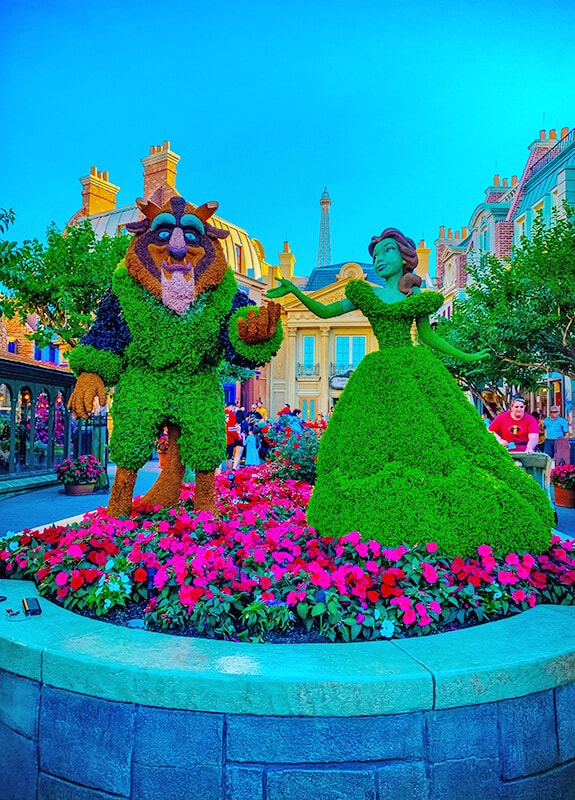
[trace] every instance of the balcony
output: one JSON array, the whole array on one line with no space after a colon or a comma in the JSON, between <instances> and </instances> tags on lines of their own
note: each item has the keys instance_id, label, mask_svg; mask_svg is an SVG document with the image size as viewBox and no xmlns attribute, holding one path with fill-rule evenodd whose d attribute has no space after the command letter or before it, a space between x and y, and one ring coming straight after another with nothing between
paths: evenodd
<instances>
[{"instance_id":1,"label":"balcony","mask_svg":"<svg viewBox=\"0 0 575 800\"><path fill-rule=\"evenodd\" d=\"M349 376L354 369L356 368L357 364L344 363L340 362L330 362L329 367L329 377L333 377L335 375L344 375Z\"/></svg>"},{"instance_id":2,"label":"balcony","mask_svg":"<svg viewBox=\"0 0 575 800\"><path fill-rule=\"evenodd\" d=\"M296 378L318 378L320 375L320 363L312 364L306 364L298 362L296 366Z\"/></svg>"}]
</instances>

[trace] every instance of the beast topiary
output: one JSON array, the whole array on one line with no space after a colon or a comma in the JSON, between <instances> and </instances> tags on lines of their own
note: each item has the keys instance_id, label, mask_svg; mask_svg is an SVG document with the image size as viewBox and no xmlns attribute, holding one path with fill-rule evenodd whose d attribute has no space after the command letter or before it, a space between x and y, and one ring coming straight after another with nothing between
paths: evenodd
<instances>
[{"instance_id":1,"label":"beast topiary","mask_svg":"<svg viewBox=\"0 0 575 800\"><path fill-rule=\"evenodd\" d=\"M149 201L137 200L145 219L126 226L135 235L124 260L115 270L111 289L102 300L93 326L77 348L70 353L69 364L79 379L68 404L74 415L85 418L92 411L95 396L105 403L105 386L116 386L112 411L114 424L109 453L118 467L107 511L112 516L125 516L131 513L133 489L138 471L149 458L159 432L167 425L169 443L166 465L153 487L142 499L144 504L172 507L179 499L185 464L196 471L195 509L217 512L214 494L214 472L225 456L224 397L218 368L224 358L235 365L252 368L265 363L279 350L283 336L279 320L280 308L275 302L256 309L244 293L239 291L232 270L227 266L220 240L229 233L207 223L219 205L213 202L197 207L176 196L161 208Z\"/></svg>"},{"instance_id":2,"label":"beast topiary","mask_svg":"<svg viewBox=\"0 0 575 800\"><path fill-rule=\"evenodd\" d=\"M373 539L387 546L433 540L452 555L473 555L480 544L488 544L499 550L527 550L541 553L549 547L554 515L547 496L529 475L516 466L508 452L500 445L444 367L427 346L413 346L410 329L415 319L421 342L463 360L479 360L484 354L465 354L440 339L430 328L429 316L444 303L440 292L420 292L421 279L412 273L418 261L414 243L395 229L387 229L369 245L376 272L387 280L384 288L373 286L362 280L351 280L346 287L346 299L325 306L306 296L286 280L267 294L273 298L292 292L319 317L328 318L359 308L370 321L381 348L362 359L345 388L320 443L315 488L309 504L308 520L322 535L339 536L357 529L365 540Z\"/></svg>"}]
</instances>

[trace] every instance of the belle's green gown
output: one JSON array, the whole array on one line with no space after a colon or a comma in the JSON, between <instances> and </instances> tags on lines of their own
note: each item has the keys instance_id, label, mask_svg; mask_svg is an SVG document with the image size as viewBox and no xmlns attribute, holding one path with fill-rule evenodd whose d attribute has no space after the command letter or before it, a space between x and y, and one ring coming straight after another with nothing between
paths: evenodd
<instances>
[{"instance_id":1,"label":"belle's green gown","mask_svg":"<svg viewBox=\"0 0 575 800\"><path fill-rule=\"evenodd\" d=\"M414 319L434 313L443 302L442 294L431 292L420 293L389 305L380 300L367 282L358 279L347 284L346 296L365 314L372 326L381 349L366 356L351 376L322 437L318 456L317 479L308 510L308 521L323 535L338 536L357 529L364 539L374 539L391 548L402 542L436 542L452 554L474 554L479 545L486 543L499 550L543 552L549 545L554 512L544 491L514 461L486 428L483 420L431 349L413 344L410 330Z\"/></svg>"}]
</instances>

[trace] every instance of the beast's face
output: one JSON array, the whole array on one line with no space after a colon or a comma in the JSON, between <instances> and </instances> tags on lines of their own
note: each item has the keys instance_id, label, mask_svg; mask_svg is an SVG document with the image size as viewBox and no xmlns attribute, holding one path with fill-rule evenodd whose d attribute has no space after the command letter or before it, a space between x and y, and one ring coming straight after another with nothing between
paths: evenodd
<instances>
[{"instance_id":1,"label":"beast's face","mask_svg":"<svg viewBox=\"0 0 575 800\"><path fill-rule=\"evenodd\" d=\"M172 199L161 208L148 201L138 199L137 204L145 216L144 220L126 225L127 229L135 235L126 255L126 266L131 276L166 306L182 316L187 311L201 293L220 284L227 267L223 250L219 240L229 233L206 223L217 209L218 203L206 203L198 208L178 197Z\"/></svg>"}]
</instances>

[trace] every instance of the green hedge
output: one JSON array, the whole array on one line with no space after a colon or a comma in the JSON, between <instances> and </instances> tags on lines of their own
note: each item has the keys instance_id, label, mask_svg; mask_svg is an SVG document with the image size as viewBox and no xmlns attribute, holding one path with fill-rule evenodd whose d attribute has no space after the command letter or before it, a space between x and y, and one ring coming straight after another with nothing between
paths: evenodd
<instances>
[{"instance_id":1,"label":"green hedge","mask_svg":"<svg viewBox=\"0 0 575 800\"><path fill-rule=\"evenodd\" d=\"M374 539L391 548L403 542L418 543L434 541L452 555L475 554L477 546L486 543L500 550L541 552L547 549L555 517L546 494L527 473L518 467L496 439L440 361L427 347L405 344L367 355L353 374L322 437L318 458L318 475L308 511L308 521L322 534L336 537L357 529L365 540Z\"/></svg>"}]
</instances>

